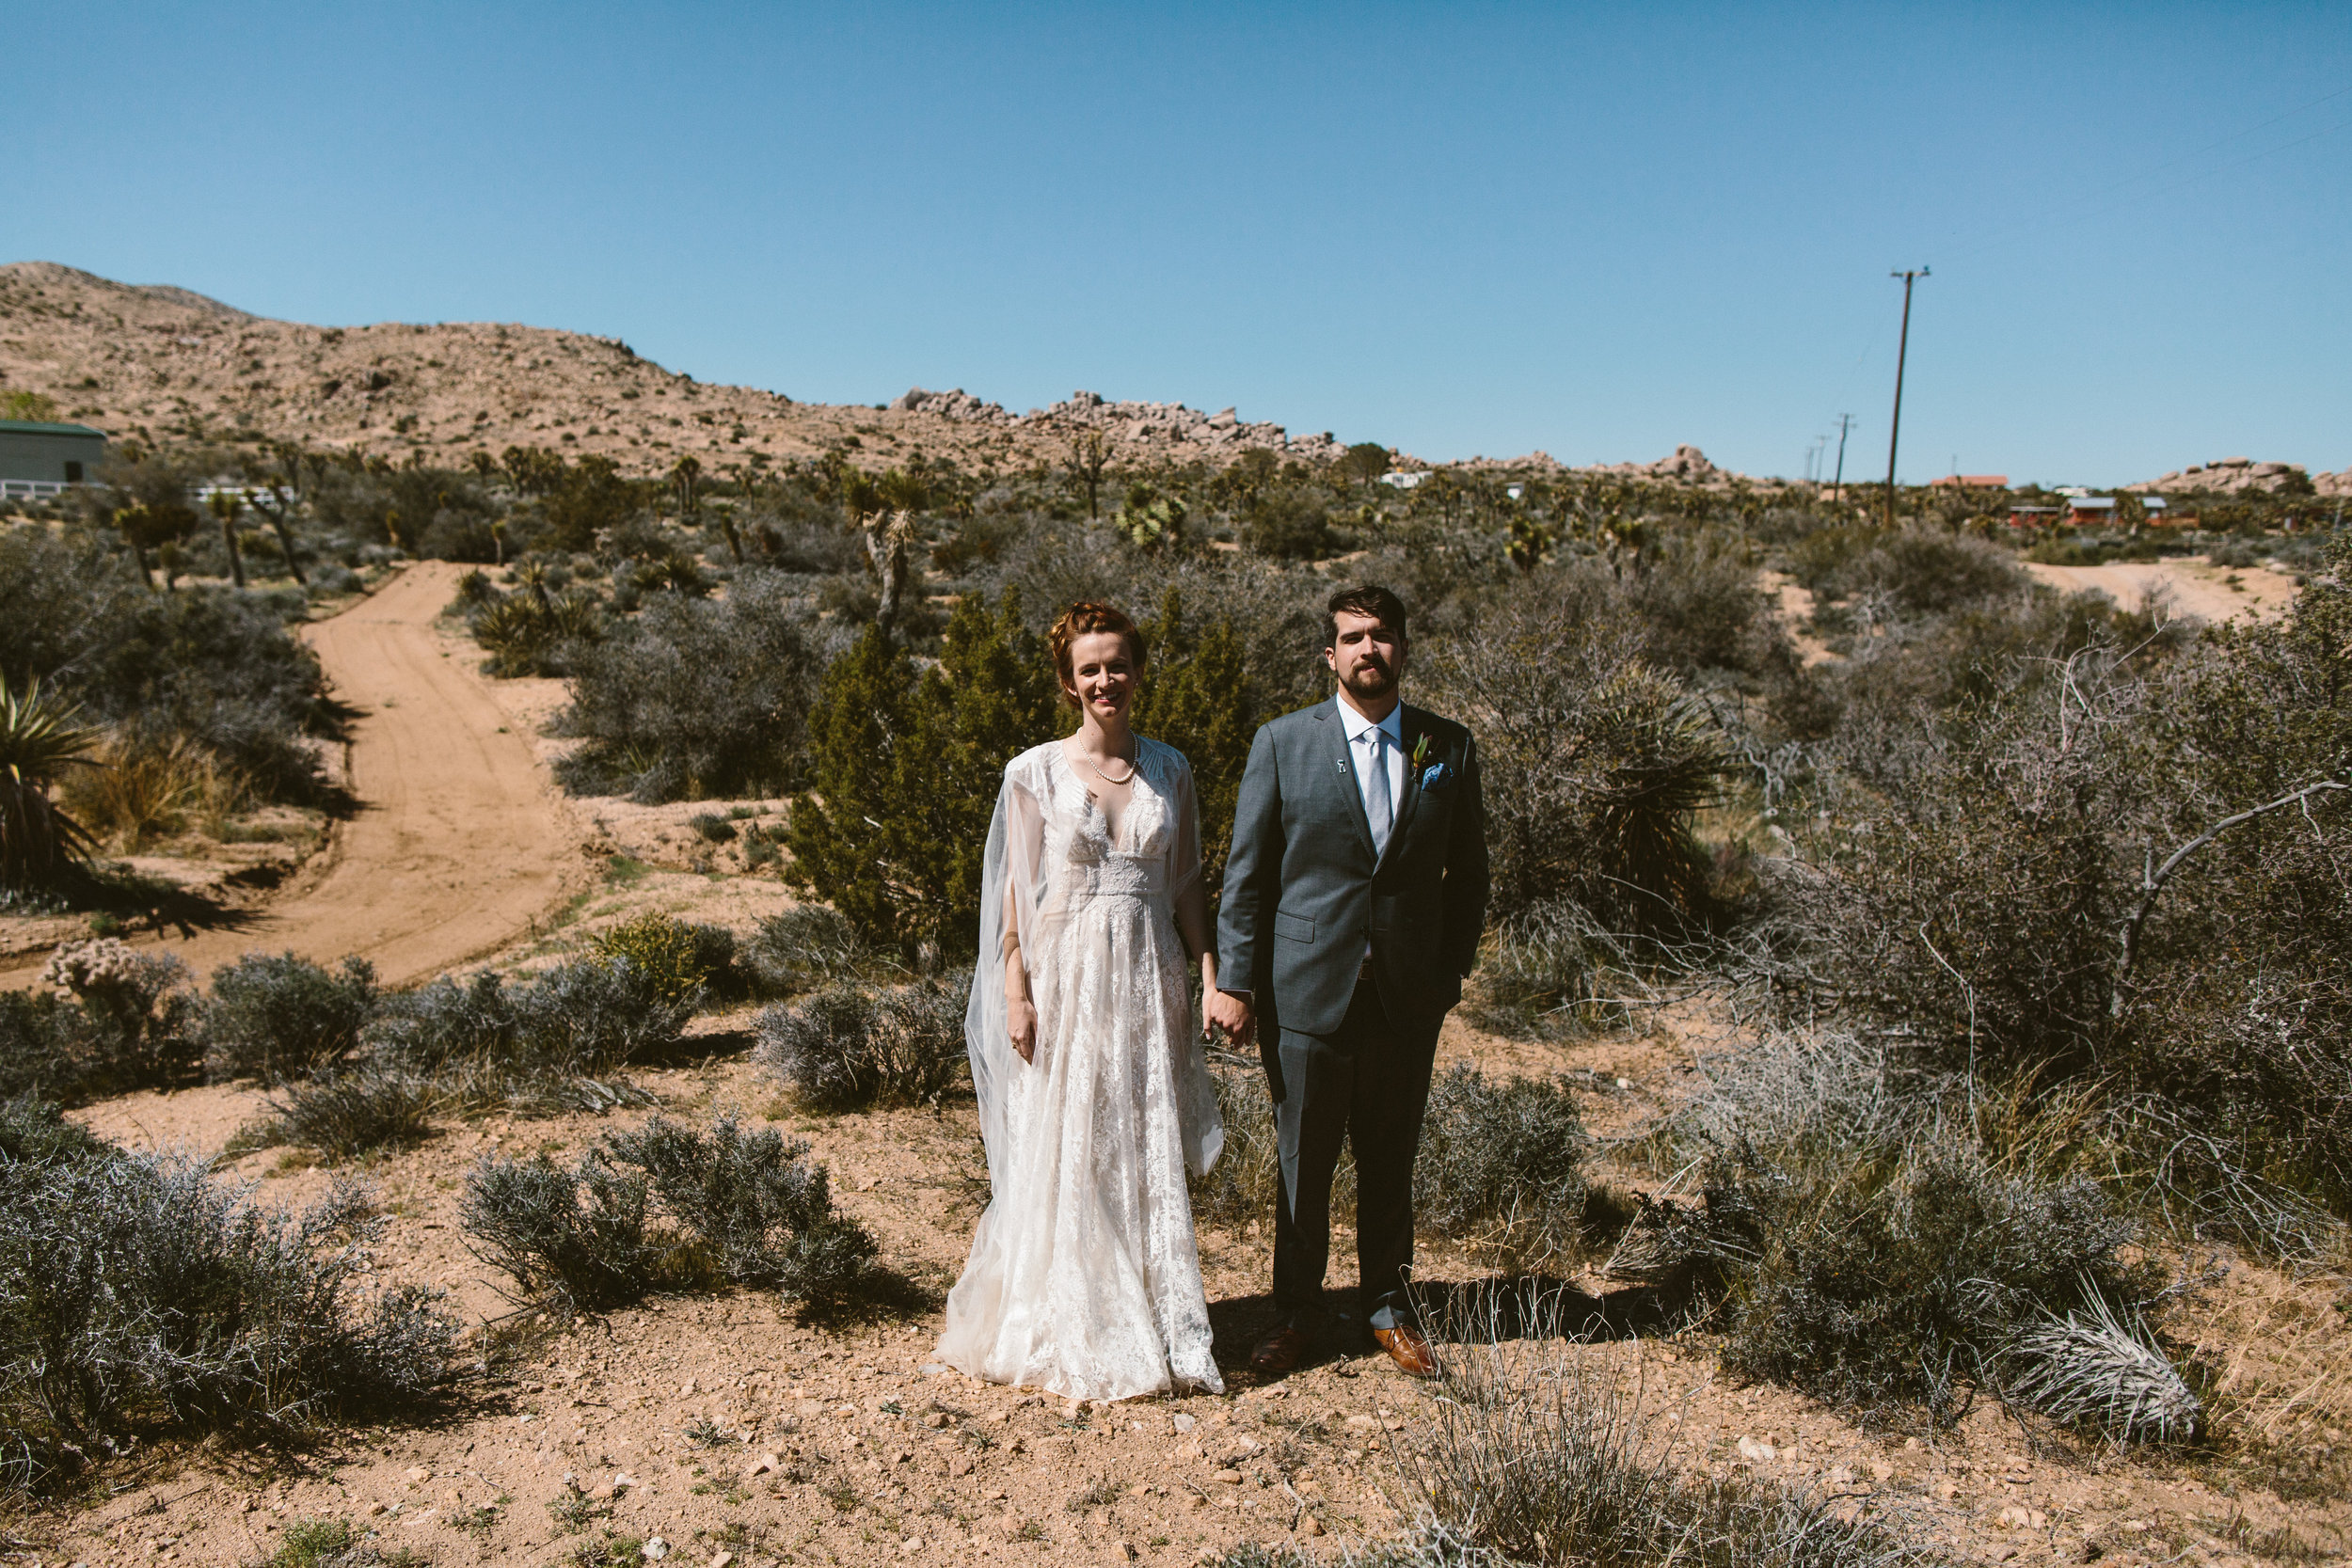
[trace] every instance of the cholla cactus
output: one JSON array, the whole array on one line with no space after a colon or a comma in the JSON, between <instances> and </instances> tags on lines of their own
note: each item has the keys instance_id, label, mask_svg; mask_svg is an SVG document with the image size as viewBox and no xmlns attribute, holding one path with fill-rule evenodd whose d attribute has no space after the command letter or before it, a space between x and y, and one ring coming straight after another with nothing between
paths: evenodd
<instances>
[{"instance_id":1,"label":"cholla cactus","mask_svg":"<svg viewBox=\"0 0 2352 1568\"><path fill-rule=\"evenodd\" d=\"M2061 1421L2091 1420L2124 1441L2181 1437L2195 1432L2202 1415L2201 1402L2135 1315L2128 1323L2094 1294L2089 1312L2050 1320L2022 1335L2004 1357L2016 1372L2007 1390L2009 1396Z\"/></svg>"},{"instance_id":2,"label":"cholla cactus","mask_svg":"<svg viewBox=\"0 0 2352 1568\"><path fill-rule=\"evenodd\" d=\"M141 953L118 939L103 938L60 945L44 966L40 979L61 1000L79 1002L93 1014L108 1019L131 1036L176 1030L192 1001L182 989L188 974L183 962L172 955Z\"/></svg>"},{"instance_id":3,"label":"cholla cactus","mask_svg":"<svg viewBox=\"0 0 2352 1568\"><path fill-rule=\"evenodd\" d=\"M111 938L100 938L77 943L61 944L43 967L40 983L52 988L60 1001L87 1000L94 992L119 990L138 983L148 961L123 942Z\"/></svg>"}]
</instances>

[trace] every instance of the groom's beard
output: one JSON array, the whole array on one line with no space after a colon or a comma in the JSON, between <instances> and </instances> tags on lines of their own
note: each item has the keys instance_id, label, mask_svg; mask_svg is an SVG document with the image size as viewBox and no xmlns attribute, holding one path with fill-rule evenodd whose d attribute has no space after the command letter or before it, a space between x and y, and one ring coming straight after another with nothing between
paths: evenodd
<instances>
[{"instance_id":1,"label":"groom's beard","mask_svg":"<svg viewBox=\"0 0 2352 1568\"><path fill-rule=\"evenodd\" d=\"M1343 677L1342 683L1349 692L1360 700L1376 701L1394 693L1398 683L1394 668L1384 665L1359 664Z\"/></svg>"}]
</instances>

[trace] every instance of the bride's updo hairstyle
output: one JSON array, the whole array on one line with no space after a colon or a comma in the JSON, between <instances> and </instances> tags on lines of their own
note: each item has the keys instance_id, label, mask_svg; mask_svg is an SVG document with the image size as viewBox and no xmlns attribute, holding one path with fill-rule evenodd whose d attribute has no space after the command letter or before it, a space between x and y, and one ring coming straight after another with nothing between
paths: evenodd
<instances>
[{"instance_id":1,"label":"bride's updo hairstyle","mask_svg":"<svg viewBox=\"0 0 2352 1568\"><path fill-rule=\"evenodd\" d=\"M1138 677L1143 673L1147 658L1147 644L1139 629L1126 614L1112 606L1093 601L1080 601L1073 604L1054 624L1049 635L1062 699L1073 706L1078 706L1072 647L1078 637L1098 633L1117 634L1124 639Z\"/></svg>"}]
</instances>

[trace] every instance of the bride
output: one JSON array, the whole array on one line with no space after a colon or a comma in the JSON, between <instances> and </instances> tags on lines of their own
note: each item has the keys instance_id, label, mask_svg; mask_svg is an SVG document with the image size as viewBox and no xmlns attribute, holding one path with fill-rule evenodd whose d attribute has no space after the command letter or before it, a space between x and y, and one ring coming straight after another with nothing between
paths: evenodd
<instances>
[{"instance_id":1,"label":"bride","mask_svg":"<svg viewBox=\"0 0 2352 1568\"><path fill-rule=\"evenodd\" d=\"M1009 763L986 847L979 955L965 1027L993 1189L964 1272L949 1296L938 1360L986 1381L1043 1387L1067 1398L1117 1400L1170 1389L1220 1391L1186 1186L1186 1170L1206 1171L1223 1144L1215 1091L1193 1028L1186 953L1213 995L1216 977L1190 769L1179 752L1131 732L1128 715L1145 659L1143 639L1128 617L1105 605L1081 601L1057 619L1050 638L1064 698L1081 711L1077 734L1022 752Z\"/></svg>"}]
</instances>

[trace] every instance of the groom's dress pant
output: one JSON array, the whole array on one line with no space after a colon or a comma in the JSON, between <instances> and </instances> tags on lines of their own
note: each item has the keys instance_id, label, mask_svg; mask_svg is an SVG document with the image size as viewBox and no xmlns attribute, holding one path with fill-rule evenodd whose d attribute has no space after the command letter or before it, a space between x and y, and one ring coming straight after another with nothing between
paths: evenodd
<instances>
[{"instance_id":1,"label":"groom's dress pant","mask_svg":"<svg viewBox=\"0 0 2352 1568\"><path fill-rule=\"evenodd\" d=\"M1337 1034L1326 1037L1281 1030L1279 1048L1284 1096L1276 1107L1280 1182L1276 1226L1274 1272L1277 1310L1284 1322L1312 1332L1326 1320L1323 1286L1330 1250L1329 1202L1333 1177L1344 1140L1352 1145L1356 1161L1359 1294L1366 1327L1390 1328L1413 1319L1406 1283L1413 1257L1412 1172L1432 1076L1436 1038L1409 1039L1393 1027L1368 970L1360 974L1347 1013Z\"/></svg>"}]
</instances>

